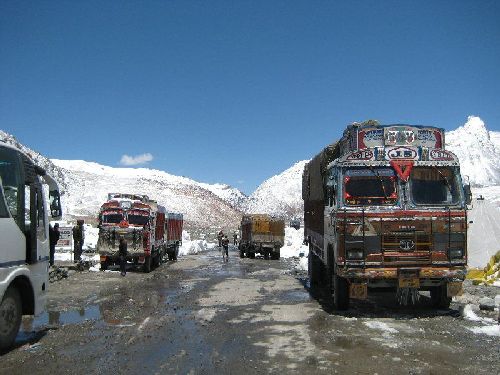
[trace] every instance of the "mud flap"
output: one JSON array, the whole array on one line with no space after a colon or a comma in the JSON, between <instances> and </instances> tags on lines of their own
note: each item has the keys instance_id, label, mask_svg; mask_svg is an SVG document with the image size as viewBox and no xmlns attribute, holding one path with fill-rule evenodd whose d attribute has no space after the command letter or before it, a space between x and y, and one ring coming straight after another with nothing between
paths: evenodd
<instances>
[{"instance_id":1,"label":"mud flap","mask_svg":"<svg viewBox=\"0 0 500 375\"><path fill-rule=\"evenodd\" d=\"M367 297L367 284L365 283L351 283L349 287L349 297L353 299L366 299Z\"/></svg>"},{"instance_id":2,"label":"mud flap","mask_svg":"<svg viewBox=\"0 0 500 375\"><path fill-rule=\"evenodd\" d=\"M450 297L458 296L462 295L463 291L462 286L463 285L462 282L448 282L447 285L447 296Z\"/></svg>"}]
</instances>

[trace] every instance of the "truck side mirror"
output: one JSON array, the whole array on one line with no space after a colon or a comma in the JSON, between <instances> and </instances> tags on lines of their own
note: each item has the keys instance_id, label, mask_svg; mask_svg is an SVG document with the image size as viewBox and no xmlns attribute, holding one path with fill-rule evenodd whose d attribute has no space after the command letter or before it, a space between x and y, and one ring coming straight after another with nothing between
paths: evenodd
<instances>
[{"instance_id":1,"label":"truck side mirror","mask_svg":"<svg viewBox=\"0 0 500 375\"><path fill-rule=\"evenodd\" d=\"M51 190L50 192L49 190L50 209L52 218L60 218L62 215L62 210L61 206L60 195L58 190Z\"/></svg>"},{"instance_id":2,"label":"truck side mirror","mask_svg":"<svg viewBox=\"0 0 500 375\"><path fill-rule=\"evenodd\" d=\"M465 202L468 206L469 205L472 203L472 195L471 188L469 184L467 184L463 186L465 197Z\"/></svg>"}]
</instances>

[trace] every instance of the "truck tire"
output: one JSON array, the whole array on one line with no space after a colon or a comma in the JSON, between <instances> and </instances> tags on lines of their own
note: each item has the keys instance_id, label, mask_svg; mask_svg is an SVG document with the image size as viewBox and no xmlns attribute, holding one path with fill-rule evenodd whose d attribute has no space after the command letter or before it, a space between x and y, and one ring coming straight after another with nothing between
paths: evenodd
<instances>
[{"instance_id":1,"label":"truck tire","mask_svg":"<svg viewBox=\"0 0 500 375\"><path fill-rule=\"evenodd\" d=\"M275 249L275 251L271 253L271 259L275 260L279 260L280 258L280 249L278 248L279 249Z\"/></svg>"},{"instance_id":2,"label":"truck tire","mask_svg":"<svg viewBox=\"0 0 500 375\"><path fill-rule=\"evenodd\" d=\"M255 252L249 252L248 255L249 258L251 259L255 259Z\"/></svg>"},{"instance_id":3,"label":"truck tire","mask_svg":"<svg viewBox=\"0 0 500 375\"><path fill-rule=\"evenodd\" d=\"M100 265L100 270L102 271L106 271L108 268L108 262L101 262Z\"/></svg>"},{"instance_id":4,"label":"truck tire","mask_svg":"<svg viewBox=\"0 0 500 375\"><path fill-rule=\"evenodd\" d=\"M448 309L450 306L452 299L452 298L447 296L447 284L440 286L432 288L430 291L432 305L437 308Z\"/></svg>"},{"instance_id":5,"label":"truck tire","mask_svg":"<svg viewBox=\"0 0 500 375\"><path fill-rule=\"evenodd\" d=\"M314 290L318 288L320 284L321 275L320 272L320 266L318 257L311 251L309 254L308 259L308 272L310 284L310 288Z\"/></svg>"},{"instance_id":6,"label":"truck tire","mask_svg":"<svg viewBox=\"0 0 500 375\"><path fill-rule=\"evenodd\" d=\"M334 304L337 310L347 310L349 307L349 293L347 280L336 275L334 277Z\"/></svg>"},{"instance_id":7,"label":"truck tire","mask_svg":"<svg viewBox=\"0 0 500 375\"><path fill-rule=\"evenodd\" d=\"M151 256L149 255L145 257L145 261L143 267L144 272L147 273L151 272Z\"/></svg>"},{"instance_id":8,"label":"truck tire","mask_svg":"<svg viewBox=\"0 0 500 375\"><path fill-rule=\"evenodd\" d=\"M240 258L244 258L245 254L243 249L241 247L239 250L239 254Z\"/></svg>"},{"instance_id":9,"label":"truck tire","mask_svg":"<svg viewBox=\"0 0 500 375\"><path fill-rule=\"evenodd\" d=\"M17 289L13 287L9 287L5 293L1 302L0 303L0 353L8 349L14 342L20 326L22 317L22 305L21 298Z\"/></svg>"},{"instance_id":10,"label":"truck tire","mask_svg":"<svg viewBox=\"0 0 500 375\"><path fill-rule=\"evenodd\" d=\"M156 254L152 259L152 268L155 269L158 267L159 267L160 263L160 254Z\"/></svg>"}]
</instances>

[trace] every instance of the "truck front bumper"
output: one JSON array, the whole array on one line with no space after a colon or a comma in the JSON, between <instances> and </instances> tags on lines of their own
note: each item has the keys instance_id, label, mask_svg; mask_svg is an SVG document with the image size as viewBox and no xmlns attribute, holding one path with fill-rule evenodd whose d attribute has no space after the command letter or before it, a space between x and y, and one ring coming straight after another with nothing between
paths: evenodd
<instances>
[{"instance_id":1,"label":"truck front bumper","mask_svg":"<svg viewBox=\"0 0 500 375\"><path fill-rule=\"evenodd\" d=\"M455 279L464 280L467 272L465 266L459 266L457 267L411 267L377 268L373 267L361 268L346 268L338 267L337 272L338 276L350 279L363 279L367 280L380 279L398 279L400 270L410 268L418 272L418 277L422 279Z\"/></svg>"}]
</instances>

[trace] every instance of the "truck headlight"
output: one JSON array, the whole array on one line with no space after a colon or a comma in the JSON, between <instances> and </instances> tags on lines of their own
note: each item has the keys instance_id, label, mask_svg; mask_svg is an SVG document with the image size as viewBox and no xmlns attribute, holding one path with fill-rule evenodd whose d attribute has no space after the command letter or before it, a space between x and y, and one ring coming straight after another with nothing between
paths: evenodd
<instances>
[{"instance_id":1,"label":"truck headlight","mask_svg":"<svg viewBox=\"0 0 500 375\"><path fill-rule=\"evenodd\" d=\"M347 259L356 260L363 259L363 251L361 250L347 250Z\"/></svg>"},{"instance_id":2,"label":"truck headlight","mask_svg":"<svg viewBox=\"0 0 500 375\"><path fill-rule=\"evenodd\" d=\"M463 258L464 254L464 252L463 248L453 248L449 250L449 255L451 260L452 259Z\"/></svg>"}]
</instances>

